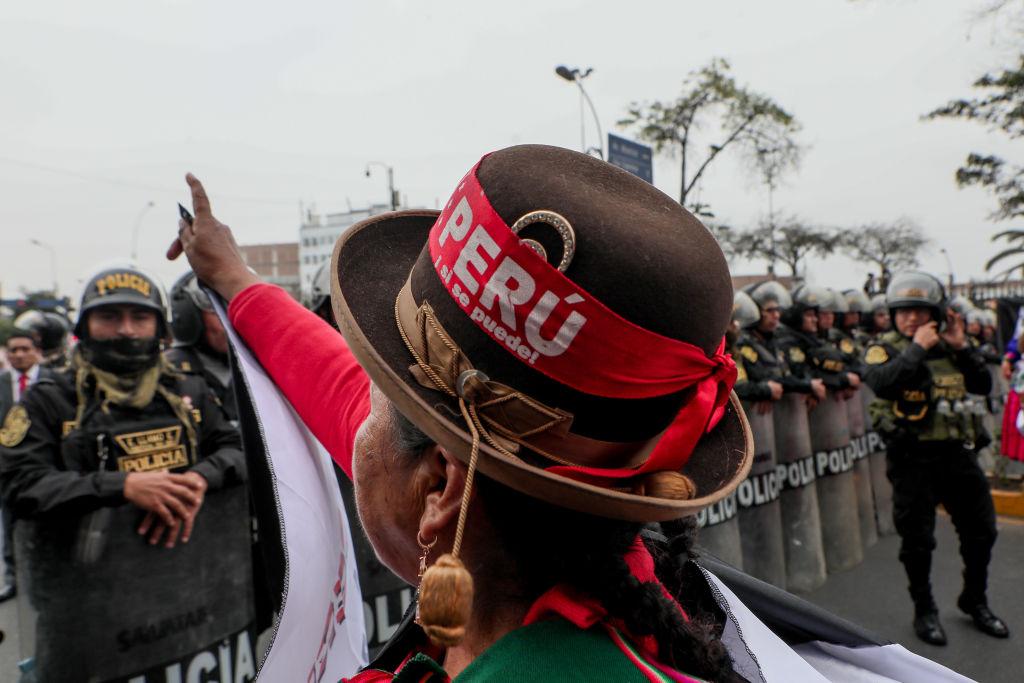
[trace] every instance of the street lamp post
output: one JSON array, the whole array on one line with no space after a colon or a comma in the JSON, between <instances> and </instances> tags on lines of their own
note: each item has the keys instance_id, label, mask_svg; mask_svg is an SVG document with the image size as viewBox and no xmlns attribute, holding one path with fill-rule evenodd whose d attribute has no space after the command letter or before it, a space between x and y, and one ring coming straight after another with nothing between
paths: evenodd
<instances>
[{"instance_id":1,"label":"street lamp post","mask_svg":"<svg viewBox=\"0 0 1024 683\"><path fill-rule=\"evenodd\" d=\"M138 241L142 221L147 212L155 205L153 201L148 201L137 216L133 229L132 241L131 258L133 262L137 263Z\"/></svg>"},{"instance_id":2,"label":"street lamp post","mask_svg":"<svg viewBox=\"0 0 1024 683\"><path fill-rule=\"evenodd\" d=\"M940 253L942 253L946 260L948 271L948 282L947 289L950 290L950 297L954 281L954 274L953 265L948 251L944 247L940 249Z\"/></svg>"},{"instance_id":3,"label":"street lamp post","mask_svg":"<svg viewBox=\"0 0 1024 683\"><path fill-rule=\"evenodd\" d=\"M371 176L371 166L381 166L386 170L388 183L390 206L392 211L398 210L398 197L394 185L394 180L393 167L382 162L372 161L367 164L365 171L366 178Z\"/></svg>"},{"instance_id":4,"label":"street lamp post","mask_svg":"<svg viewBox=\"0 0 1024 683\"><path fill-rule=\"evenodd\" d=\"M30 239L30 243L41 248L48 250L50 254L51 268L51 274L53 293L54 298L57 298L58 292L56 261L56 252L54 247L37 239Z\"/></svg>"},{"instance_id":5,"label":"street lamp post","mask_svg":"<svg viewBox=\"0 0 1024 683\"><path fill-rule=\"evenodd\" d=\"M581 151L588 153L593 150L597 151L601 159L604 159L603 134L597 113L592 101L583 86L582 81L592 73L593 69L588 67L584 72L577 68L570 68L564 65L558 65L555 70L558 76L577 85L580 91L580 118L581 140ZM589 107L593 116L598 135L598 143L596 148L587 149L585 139L584 110L584 100Z\"/></svg>"}]
</instances>

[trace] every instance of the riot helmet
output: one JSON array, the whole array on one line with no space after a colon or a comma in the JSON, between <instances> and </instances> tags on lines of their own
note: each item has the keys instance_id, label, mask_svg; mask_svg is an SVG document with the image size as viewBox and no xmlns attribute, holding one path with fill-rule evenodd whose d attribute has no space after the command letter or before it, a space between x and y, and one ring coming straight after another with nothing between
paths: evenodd
<instances>
[{"instance_id":1,"label":"riot helmet","mask_svg":"<svg viewBox=\"0 0 1024 683\"><path fill-rule=\"evenodd\" d=\"M882 311L888 312L888 304L885 294L880 293L873 296L870 300L870 312L873 314Z\"/></svg>"},{"instance_id":2,"label":"riot helmet","mask_svg":"<svg viewBox=\"0 0 1024 683\"><path fill-rule=\"evenodd\" d=\"M15 318L13 325L17 328L30 331L36 336L40 349L46 358L63 351L70 325L67 320L62 316L56 313L31 310L24 312Z\"/></svg>"},{"instance_id":3,"label":"riot helmet","mask_svg":"<svg viewBox=\"0 0 1024 683\"><path fill-rule=\"evenodd\" d=\"M772 301L776 303L780 308L784 310L792 306L792 300L790 294L782 284L774 280L769 280L749 285L743 290L750 296L759 308L763 310L767 302Z\"/></svg>"},{"instance_id":4,"label":"riot helmet","mask_svg":"<svg viewBox=\"0 0 1024 683\"><path fill-rule=\"evenodd\" d=\"M971 308L967 313L965 317L965 323L969 325L977 324L980 328L985 325L987 320L987 311L977 308Z\"/></svg>"},{"instance_id":5,"label":"riot helmet","mask_svg":"<svg viewBox=\"0 0 1024 683\"><path fill-rule=\"evenodd\" d=\"M732 316L732 320L742 329L755 325L761 320L761 314L758 306L752 298L746 292L739 290L734 293L734 299Z\"/></svg>"},{"instance_id":6,"label":"riot helmet","mask_svg":"<svg viewBox=\"0 0 1024 683\"><path fill-rule=\"evenodd\" d=\"M797 330L802 330L804 313L809 310L819 311L823 302L830 296L824 288L806 284L801 284L794 289L791 294L792 304L782 312L782 320L790 329Z\"/></svg>"},{"instance_id":7,"label":"riot helmet","mask_svg":"<svg viewBox=\"0 0 1024 683\"><path fill-rule=\"evenodd\" d=\"M193 346L202 339L205 328L201 311L214 311L213 305L205 291L201 288L198 281L193 272L189 271L180 277L173 285L170 293L171 319L171 329L176 345L183 346Z\"/></svg>"},{"instance_id":8,"label":"riot helmet","mask_svg":"<svg viewBox=\"0 0 1024 683\"><path fill-rule=\"evenodd\" d=\"M329 260L321 264L313 276L311 291L309 311L318 312L330 299L331 294L330 285L330 269L331 261Z\"/></svg>"},{"instance_id":9,"label":"riot helmet","mask_svg":"<svg viewBox=\"0 0 1024 683\"><path fill-rule=\"evenodd\" d=\"M867 296L864 291L856 289L844 290L843 295L847 303L848 311L862 314L870 312L872 308L871 300Z\"/></svg>"},{"instance_id":10,"label":"riot helmet","mask_svg":"<svg viewBox=\"0 0 1024 683\"><path fill-rule=\"evenodd\" d=\"M844 296L837 290L830 288L825 288L827 296L825 300L819 308L821 311L829 311L835 313L845 313L849 311L849 307Z\"/></svg>"},{"instance_id":11,"label":"riot helmet","mask_svg":"<svg viewBox=\"0 0 1024 683\"><path fill-rule=\"evenodd\" d=\"M974 304L968 299L962 295L959 294L952 297L949 301L947 305L966 320L971 311L976 310Z\"/></svg>"},{"instance_id":12,"label":"riot helmet","mask_svg":"<svg viewBox=\"0 0 1024 683\"><path fill-rule=\"evenodd\" d=\"M933 319L940 322L944 319L946 302L945 290L942 284L935 276L919 271L904 271L894 275L886 291L886 302L890 312L890 316L895 320L895 310L903 308L926 308L932 311Z\"/></svg>"},{"instance_id":13,"label":"riot helmet","mask_svg":"<svg viewBox=\"0 0 1024 683\"><path fill-rule=\"evenodd\" d=\"M89 311L102 306L123 304L140 306L157 312L159 336L167 336L167 310L166 297L162 288L157 280L133 265L121 267L110 267L102 270L87 279L80 300L78 318L73 332L81 339L87 338L88 334L86 323Z\"/></svg>"}]
</instances>

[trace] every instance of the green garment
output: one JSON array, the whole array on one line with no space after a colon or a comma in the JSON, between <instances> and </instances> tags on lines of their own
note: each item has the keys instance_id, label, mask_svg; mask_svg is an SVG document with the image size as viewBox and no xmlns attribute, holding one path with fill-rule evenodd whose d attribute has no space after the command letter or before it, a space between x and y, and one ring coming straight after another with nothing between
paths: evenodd
<instances>
[{"instance_id":1,"label":"green garment","mask_svg":"<svg viewBox=\"0 0 1024 683\"><path fill-rule=\"evenodd\" d=\"M500 639L477 658L455 678L455 683L590 683L594 681L615 681L619 683L646 683L650 680L602 628L581 629L562 619L551 619L516 629ZM425 655L419 654L408 662L394 678L394 683L445 683L447 679L442 668ZM670 681L669 677L659 673L663 680ZM701 683L701 679L689 678L696 683Z\"/></svg>"}]
</instances>

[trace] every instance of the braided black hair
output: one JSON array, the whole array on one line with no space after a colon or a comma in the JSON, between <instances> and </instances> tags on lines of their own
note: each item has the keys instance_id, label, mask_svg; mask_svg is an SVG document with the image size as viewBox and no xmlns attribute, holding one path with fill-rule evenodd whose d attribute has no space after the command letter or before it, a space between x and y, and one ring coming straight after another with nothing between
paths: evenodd
<instances>
[{"instance_id":1,"label":"braided black hair","mask_svg":"<svg viewBox=\"0 0 1024 683\"><path fill-rule=\"evenodd\" d=\"M707 603L697 600L685 586L695 577L692 563L690 572L676 558L691 558L695 525L689 524L689 534L674 528L669 545L644 536L644 540L655 561L655 575L690 615L688 622L655 582L640 582L631 573L623 557L644 527L640 523L608 519L568 510L522 494L478 473L476 486L487 517L514 562L517 598L530 603L555 584L569 584L595 598L635 636L653 636L658 645L660 661L683 672L718 682L734 683L746 680L735 672L729 654L719 639L721 632L720 616ZM417 455L434 442L394 409L394 439L397 450Z\"/></svg>"}]
</instances>

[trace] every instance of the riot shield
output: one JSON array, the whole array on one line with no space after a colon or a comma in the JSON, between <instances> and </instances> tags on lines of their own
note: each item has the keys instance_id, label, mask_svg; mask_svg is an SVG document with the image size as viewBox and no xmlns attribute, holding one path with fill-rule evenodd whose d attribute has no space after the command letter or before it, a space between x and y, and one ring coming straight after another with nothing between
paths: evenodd
<instances>
[{"instance_id":1,"label":"riot shield","mask_svg":"<svg viewBox=\"0 0 1024 683\"><path fill-rule=\"evenodd\" d=\"M744 409L749 421L755 445L754 461L748 478L741 483L736 492L736 498L739 506L738 519L744 572L781 588L786 586L785 556L779 500L780 488L779 477L776 467L774 425L771 411L760 413L756 405L744 403Z\"/></svg>"},{"instance_id":2,"label":"riot shield","mask_svg":"<svg viewBox=\"0 0 1024 683\"><path fill-rule=\"evenodd\" d=\"M696 515L698 527L697 544L701 550L739 569L743 569L743 557L740 537L736 491L725 498L702 510Z\"/></svg>"},{"instance_id":3,"label":"riot shield","mask_svg":"<svg viewBox=\"0 0 1024 683\"><path fill-rule=\"evenodd\" d=\"M880 434L870 424L869 414L867 408L876 396L869 386L862 384L860 391L865 418L865 425L868 430L866 434L866 442L868 453L867 457L869 464L878 533L882 535L890 535L896 533L893 518L892 486L887 476L887 471L885 443Z\"/></svg>"},{"instance_id":4,"label":"riot shield","mask_svg":"<svg viewBox=\"0 0 1024 683\"><path fill-rule=\"evenodd\" d=\"M812 448L814 452L815 469L823 544L828 572L845 571L861 562L863 557L856 492L852 470L854 465L845 401L832 391L810 413L808 418Z\"/></svg>"},{"instance_id":5,"label":"riot shield","mask_svg":"<svg viewBox=\"0 0 1024 683\"><path fill-rule=\"evenodd\" d=\"M865 549L875 545L878 540L877 523L875 517L874 502L871 481L871 471L868 456L869 439L866 433L864 404L858 390L852 397L845 401L854 461L853 476L856 492L861 541Z\"/></svg>"},{"instance_id":6,"label":"riot shield","mask_svg":"<svg viewBox=\"0 0 1024 683\"><path fill-rule=\"evenodd\" d=\"M360 524L355 505L353 484L336 466L336 473L346 510L350 511L349 516L363 602L364 617L370 661L374 659L382 647L396 631L413 598L413 588L394 574L377 559L376 554Z\"/></svg>"},{"instance_id":7,"label":"riot shield","mask_svg":"<svg viewBox=\"0 0 1024 683\"><path fill-rule=\"evenodd\" d=\"M151 545L135 531L145 514L132 504L105 508L80 516L68 515L18 521L15 528L19 581L19 606L24 680L51 683L182 683L186 681L254 681L256 672L250 519L246 488L236 486L208 493L197 517L191 541L171 549Z\"/></svg>"},{"instance_id":8,"label":"riot shield","mask_svg":"<svg viewBox=\"0 0 1024 683\"><path fill-rule=\"evenodd\" d=\"M790 393L775 403L772 412L777 460L777 478L781 487L779 500L786 566L786 589L795 592L808 592L822 585L827 577L823 548L813 455L811 448L806 404L804 395Z\"/></svg>"}]
</instances>

